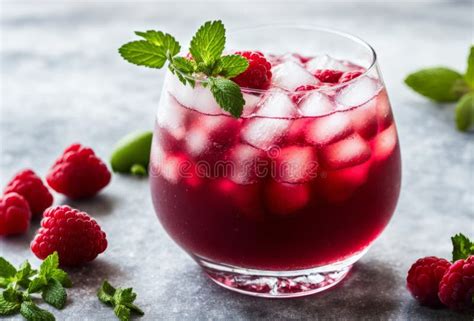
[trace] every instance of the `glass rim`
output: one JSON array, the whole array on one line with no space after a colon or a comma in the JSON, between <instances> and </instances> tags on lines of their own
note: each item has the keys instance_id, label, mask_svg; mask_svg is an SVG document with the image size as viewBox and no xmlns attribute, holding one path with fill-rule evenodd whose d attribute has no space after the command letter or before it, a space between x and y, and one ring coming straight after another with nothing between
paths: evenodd
<instances>
[{"instance_id":1,"label":"glass rim","mask_svg":"<svg viewBox=\"0 0 474 321\"><path fill-rule=\"evenodd\" d=\"M239 87L243 93L254 94L261 94L270 92L283 91L290 94L294 93L323 92L330 90L336 90L347 86L357 81L361 78L370 74L377 64L377 54L371 45L361 38L350 33L332 28L309 24L281 23L273 23L271 24L263 24L238 28L235 29L228 32L228 34L234 34L247 31L272 28L302 29L307 30L320 31L346 38L361 45L367 49L371 56L371 62L361 75L346 82L340 84L329 86L323 86L308 90L302 91L288 90L283 88L275 87L267 89L258 89L246 87ZM195 76L184 74L177 70L174 71L181 76L196 83L208 83L207 79L199 75Z\"/></svg>"}]
</instances>

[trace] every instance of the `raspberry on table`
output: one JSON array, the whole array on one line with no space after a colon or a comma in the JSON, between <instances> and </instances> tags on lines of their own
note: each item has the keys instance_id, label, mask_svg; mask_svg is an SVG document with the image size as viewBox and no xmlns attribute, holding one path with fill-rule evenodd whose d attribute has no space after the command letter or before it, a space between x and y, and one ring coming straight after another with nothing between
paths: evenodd
<instances>
[{"instance_id":1,"label":"raspberry on table","mask_svg":"<svg viewBox=\"0 0 474 321\"><path fill-rule=\"evenodd\" d=\"M441 280L439 287L439 298L443 304L452 309L463 309L471 307L474 307L474 256L469 256L466 260L461 259L456 261L446 272Z\"/></svg>"},{"instance_id":2,"label":"raspberry on table","mask_svg":"<svg viewBox=\"0 0 474 321\"><path fill-rule=\"evenodd\" d=\"M438 297L438 289L440 281L446 271L451 265L451 263L445 259L432 256L429 256L418 260L413 264L408 272L407 281L407 286L412 295L423 305L435 307L440 305L441 303Z\"/></svg>"},{"instance_id":3,"label":"raspberry on table","mask_svg":"<svg viewBox=\"0 0 474 321\"><path fill-rule=\"evenodd\" d=\"M59 252L58 253L60 264L64 266L76 266L93 260L107 248L107 242L106 235L101 229L95 220L86 213L72 208L68 206L58 206L47 209L44 214L41 222L41 226L31 244L31 250L39 259L44 259L55 251Z\"/></svg>"},{"instance_id":4,"label":"raspberry on table","mask_svg":"<svg viewBox=\"0 0 474 321\"><path fill-rule=\"evenodd\" d=\"M31 216L32 215L28 203L24 197L19 194L14 192L9 193L5 194L0 198L0 236L4 236L25 233L28 229L30 224Z\"/></svg>"},{"instance_id":5,"label":"raspberry on table","mask_svg":"<svg viewBox=\"0 0 474 321\"><path fill-rule=\"evenodd\" d=\"M350 71L342 74L341 78L339 79L339 83L342 83L347 82L360 76L363 73L360 71Z\"/></svg>"},{"instance_id":6,"label":"raspberry on table","mask_svg":"<svg viewBox=\"0 0 474 321\"><path fill-rule=\"evenodd\" d=\"M319 69L314 72L314 76L320 80L321 81L327 83L337 83L343 74L343 71L338 70L326 69Z\"/></svg>"},{"instance_id":7,"label":"raspberry on table","mask_svg":"<svg viewBox=\"0 0 474 321\"><path fill-rule=\"evenodd\" d=\"M111 174L107 167L95 154L91 148L85 147L80 144L71 144L56 161L49 171L46 178L49 185L56 191L74 199L84 198L93 196L97 193L109 183L111 178Z\"/></svg>"},{"instance_id":8,"label":"raspberry on table","mask_svg":"<svg viewBox=\"0 0 474 321\"><path fill-rule=\"evenodd\" d=\"M7 193L16 192L25 198L33 215L40 216L46 208L52 205L53 201L53 196L40 178L30 169L26 169L17 173L7 185L4 191L5 195Z\"/></svg>"},{"instance_id":9,"label":"raspberry on table","mask_svg":"<svg viewBox=\"0 0 474 321\"><path fill-rule=\"evenodd\" d=\"M264 56L261 52L255 51L244 51L234 53L244 57L248 60L249 66L246 71L237 76L231 79L235 82L241 87L265 90L269 88L271 84L271 80L272 74L271 69L271 65Z\"/></svg>"}]
</instances>

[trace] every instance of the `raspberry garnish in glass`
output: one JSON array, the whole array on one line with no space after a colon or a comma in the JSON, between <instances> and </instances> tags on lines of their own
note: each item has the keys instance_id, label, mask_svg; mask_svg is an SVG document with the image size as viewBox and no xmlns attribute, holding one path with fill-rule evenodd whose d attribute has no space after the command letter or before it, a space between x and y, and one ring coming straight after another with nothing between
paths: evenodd
<instances>
[{"instance_id":1,"label":"raspberry garnish in glass","mask_svg":"<svg viewBox=\"0 0 474 321\"><path fill-rule=\"evenodd\" d=\"M400 190L401 164L397 132L386 91L378 67L374 50L362 40L341 32L315 27L272 26L246 29L228 34L226 47L225 28L219 20L204 23L193 37L188 55L171 35L156 31L136 32L144 39L126 44L119 51L131 63L157 68L169 65L158 108L150 162L150 180L152 197L158 218L173 240L189 254L217 284L242 293L265 297L297 297L323 291L342 280L356 261L361 258L388 223L395 209Z\"/></svg>"}]
</instances>

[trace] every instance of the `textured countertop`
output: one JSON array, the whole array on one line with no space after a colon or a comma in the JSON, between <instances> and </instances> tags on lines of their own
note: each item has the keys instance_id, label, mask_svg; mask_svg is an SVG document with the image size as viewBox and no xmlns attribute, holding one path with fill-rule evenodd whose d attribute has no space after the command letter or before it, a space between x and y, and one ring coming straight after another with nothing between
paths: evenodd
<instances>
[{"instance_id":1,"label":"textured countertop","mask_svg":"<svg viewBox=\"0 0 474 321\"><path fill-rule=\"evenodd\" d=\"M371 43L378 53L380 65L388 88L399 130L403 157L403 187L397 210L389 226L345 281L332 290L305 298L289 300L256 299L224 290L205 277L194 262L170 240L156 219L152 206L146 179L115 175L111 184L100 196L88 201L71 202L55 194L55 204L66 202L90 213L108 234L109 249L90 265L70 271L74 282L66 308L55 314L58 320L114 320L113 312L96 300L95 291L105 277L114 284L133 287L139 294L137 304L143 307L146 314L141 320L350 320L354 319L395 320L473 320L473 315L420 307L405 289L405 274L414 259L427 255L450 256L450 236L458 232L474 235L474 196L472 192L474 165L474 135L456 132L453 122L453 105L439 106L417 96L403 85L402 80L407 73L422 66L443 64L464 70L468 47L473 41L473 2L435 2L427 1L382 3L363 1L326 4L316 2L288 4L279 1L270 5L247 2L164 3L112 1L101 5L86 1L63 5L60 1L36 3L5 1L1 5L1 47L0 182L2 187L15 171L29 166L43 175L64 147L76 141L92 146L101 157L107 159L114 142L129 131L152 128L164 73L136 67L123 62L116 51L119 46L132 38L132 31L159 27L187 40L204 20L221 18L229 28L275 21L311 23L350 31ZM38 222L27 236L0 240L0 255L18 264L27 257L36 266L40 263L30 252L28 246Z\"/></svg>"}]
</instances>

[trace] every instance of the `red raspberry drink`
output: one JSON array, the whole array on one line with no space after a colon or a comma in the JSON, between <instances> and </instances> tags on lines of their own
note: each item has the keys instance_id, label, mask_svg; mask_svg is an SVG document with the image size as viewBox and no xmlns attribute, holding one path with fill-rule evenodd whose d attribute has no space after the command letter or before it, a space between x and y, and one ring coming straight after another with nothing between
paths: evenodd
<instances>
[{"instance_id":1,"label":"red raspberry drink","mask_svg":"<svg viewBox=\"0 0 474 321\"><path fill-rule=\"evenodd\" d=\"M169 235L201 265L214 281L228 288L256 296L285 297L299 296L321 291L339 282L383 230L394 212L400 190L401 170L400 153L396 129L386 91L376 65L375 56L368 45L351 37L320 30L319 33L353 42L362 51L365 47L367 60L335 59L320 49L314 56L291 54L274 55L262 54L271 70L268 89L241 88L245 101L242 116L236 119L220 108L210 91L199 80L194 87L183 85L176 76L168 72L159 106L151 155L150 172L152 197L158 217Z\"/></svg>"}]
</instances>

